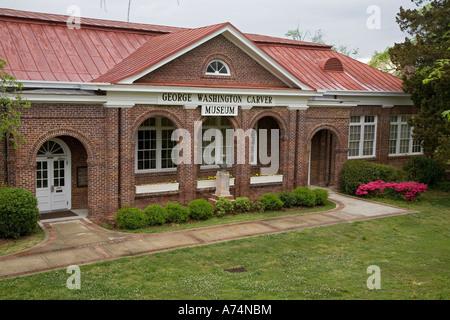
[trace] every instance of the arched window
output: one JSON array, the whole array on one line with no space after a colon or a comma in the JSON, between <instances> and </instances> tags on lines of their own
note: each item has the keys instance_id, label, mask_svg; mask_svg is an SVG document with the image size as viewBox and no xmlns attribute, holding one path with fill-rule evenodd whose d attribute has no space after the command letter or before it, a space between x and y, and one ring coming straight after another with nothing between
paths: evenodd
<instances>
[{"instance_id":1,"label":"arched window","mask_svg":"<svg viewBox=\"0 0 450 320\"><path fill-rule=\"evenodd\" d=\"M45 156L58 155L62 155L65 153L64 150L61 145L54 141L50 140L44 143L38 151L38 156Z\"/></svg>"},{"instance_id":2,"label":"arched window","mask_svg":"<svg viewBox=\"0 0 450 320\"><path fill-rule=\"evenodd\" d=\"M207 68L206 73L208 75L221 75L228 76L230 75L230 71L228 66L223 62L218 60L213 60L215 61L210 62Z\"/></svg>"}]
</instances>

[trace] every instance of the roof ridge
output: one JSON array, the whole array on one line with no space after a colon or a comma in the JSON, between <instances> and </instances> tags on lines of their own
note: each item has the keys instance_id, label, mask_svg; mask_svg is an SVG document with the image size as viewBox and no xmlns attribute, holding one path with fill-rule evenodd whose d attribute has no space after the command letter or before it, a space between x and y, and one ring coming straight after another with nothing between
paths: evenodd
<instances>
[{"instance_id":1,"label":"roof ridge","mask_svg":"<svg viewBox=\"0 0 450 320\"><path fill-rule=\"evenodd\" d=\"M169 33L190 29L181 27L167 26L133 22L129 22L114 20L103 19L84 17L80 17L80 22L82 26L99 27L118 29L126 29L138 31ZM57 23L66 23L70 15L37 12L4 8L0 8L0 16L8 17L18 19L25 19L29 20L50 22Z\"/></svg>"}]
</instances>

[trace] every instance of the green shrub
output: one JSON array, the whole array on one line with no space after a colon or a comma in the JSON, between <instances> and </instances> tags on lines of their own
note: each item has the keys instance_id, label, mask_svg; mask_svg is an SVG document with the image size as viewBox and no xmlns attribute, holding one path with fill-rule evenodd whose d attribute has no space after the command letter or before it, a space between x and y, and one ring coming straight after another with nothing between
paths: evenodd
<instances>
[{"instance_id":1,"label":"green shrub","mask_svg":"<svg viewBox=\"0 0 450 320\"><path fill-rule=\"evenodd\" d=\"M436 185L435 188L440 191L449 192L450 192L450 182L448 181L444 181L446 182L441 182Z\"/></svg>"},{"instance_id":2,"label":"green shrub","mask_svg":"<svg viewBox=\"0 0 450 320\"><path fill-rule=\"evenodd\" d=\"M296 198L294 194L292 192L288 191L281 191L279 195L280 199L283 203L283 206L287 208L288 208L292 207L296 205Z\"/></svg>"},{"instance_id":3,"label":"green shrub","mask_svg":"<svg viewBox=\"0 0 450 320\"><path fill-rule=\"evenodd\" d=\"M168 203L167 201L166 208L168 213L167 220L169 222L177 223L181 223L189 221L190 213L189 209L186 207L178 203L174 203L169 201Z\"/></svg>"},{"instance_id":4,"label":"green shrub","mask_svg":"<svg viewBox=\"0 0 450 320\"><path fill-rule=\"evenodd\" d=\"M132 230L148 226L148 219L141 209L127 206L120 209L117 213L115 219L117 226L123 229L127 229Z\"/></svg>"},{"instance_id":5,"label":"green shrub","mask_svg":"<svg viewBox=\"0 0 450 320\"><path fill-rule=\"evenodd\" d=\"M313 189L313 191L315 194L315 204L317 205L321 205L325 204L325 203L328 198L328 190L322 189Z\"/></svg>"},{"instance_id":6,"label":"green shrub","mask_svg":"<svg viewBox=\"0 0 450 320\"><path fill-rule=\"evenodd\" d=\"M429 186L434 186L442 180L445 175L445 170L436 160L422 157L412 157L403 168L408 174L408 179L414 181L427 184Z\"/></svg>"},{"instance_id":7,"label":"green shrub","mask_svg":"<svg viewBox=\"0 0 450 320\"><path fill-rule=\"evenodd\" d=\"M148 224L151 226L156 225L160 225L165 223L167 219L168 214L166 208L160 205L156 204L152 205L150 205L146 207L144 213L147 217L148 221Z\"/></svg>"},{"instance_id":8,"label":"green shrub","mask_svg":"<svg viewBox=\"0 0 450 320\"><path fill-rule=\"evenodd\" d=\"M234 204L234 210L239 213L241 213L246 212L251 210L252 203L249 199L248 197L239 197L235 199Z\"/></svg>"},{"instance_id":9,"label":"green shrub","mask_svg":"<svg viewBox=\"0 0 450 320\"><path fill-rule=\"evenodd\" d=\"M371 181L381 180L387 182L398 181L402 175L402 170L392 166L379 164L361 160L349 160L344 163L340 176L341 191L347 194L355 195L356 191L361 184L366 184Z\"/></svg>"},{"instance_id":10,"label":"green shrub","mask_svg":"<svg viewBox=\"0 0 450 320\"><path fill-rule=\"evenodd\" d=\"M265 211L270 211L277 210L283 207L283 203L280 199L279 195L274 193L265 193L267 194L263 194L259 200L263 205Z\"/></svg>"},{"instance_id":11,"label":"green shrub","mask_svg":"<svg viewBox=\"0 0 450 320\"><path fill-rule=\"evenodd\" d=\"M216 201L215 205L216 209L216 215L219 217L223 216L226 214L232 213L234 209L234 206L232 201L228 199L224 198L220 198L220 199Z\"/></svg>"},{"instance_id":12,"label":"green shrub","mask_svg":"<svg viewBox=\"0 0 450 320\"><path fill-rule=\"evenodd\" d=\"M296 199L296 205L301 206L305 206L310 207L315 205L316 203L316 195L314 191L305 186L306 187L299 187L293 190L292 192L294 195Z\"/></svg>"},{"instance_id":13,"label":"green shrub","mask_svg":"<svg viewBox=\"0 0 450 320\"><path fill-rule=\"evenodd\" d=\"M0 190L0 238L5 238L10 237L17 238L34 230L35 227L39 218L39 211L37 207L37 199L31 192L23 189L12 187L2 187Z\"/></svg>"},{"instance_id":14,"label":"green shrub","mask_svg":"<svg viewBox=\"0 0 450 320\"><path fill-rule=\"evenodd\" d=\"M252 209L251 209L253 212L262 213L264 212L264 205L261 201L257 200L252 203Z\"/></svg>"},{"instance_id":15,"label":"green shrub","mask_svg":"<svg viewBox=\"0 0 450 320\"><path fill-rule=\"evenodd\" d=\"M189 211L190 209L190 214L191 218L198 220L205 220L211 218L214 214L214 206L206 200L204 199L195 199L197 200L192 200L188 205Z\"/></svg>"}]
</instances>

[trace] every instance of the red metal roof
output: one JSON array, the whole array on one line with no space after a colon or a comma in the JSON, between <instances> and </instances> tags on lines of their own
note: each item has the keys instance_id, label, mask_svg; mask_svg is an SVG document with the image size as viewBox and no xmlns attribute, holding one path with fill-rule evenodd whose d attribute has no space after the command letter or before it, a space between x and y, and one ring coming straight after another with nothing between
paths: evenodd
<instances>
[{"instance_id":1,"label":"red metal roof","mask_svg":"<svg viewBox=\"0 0 450 320\"><path fill-rule=\"evenodd\" d=\"M21 80L84 82L109 82L114 83L133 75L138 74L224 27L226 23L207 27L192 29L169 27L85 18L81 19L82 29L69 29L66 25L68 16L20 11L8 9L0 9L0 57L8 62L6 71ZM330 46L253 34L243 34L269 56L276 61L300 81L317 90L402 91L402 81L367 65L333 51ZM338 58L342 63L344 72L324 71L320 66L323 61L330 58Z\"/></svg>"}]
</instances>

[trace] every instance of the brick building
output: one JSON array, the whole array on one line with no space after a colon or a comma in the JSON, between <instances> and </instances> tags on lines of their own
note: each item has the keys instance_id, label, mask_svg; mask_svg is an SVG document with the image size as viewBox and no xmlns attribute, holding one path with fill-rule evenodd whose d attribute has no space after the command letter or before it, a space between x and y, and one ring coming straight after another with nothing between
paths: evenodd
<instances>
[{"instance_id":1,"label":"brick building","mask_svg":"<svg viewBox=\"0 0 450 320\"><path fill-rule=\"evenodd\" d=\"M4 141L0 158L0 177L10 185L24 188L36 193L41 211L87 208L91 219L99 219L114 215L117 209L126 205L144 207L152 203L164 203L169 200L185 204L195 198L208 198L214 191L214 180L202 180L216 174L217 166L206 159L195 160L196 153L192 152L190 162L175 164L170 153L178 141L171 141L174 129L183 129L193 137L199 134L195 124L202 123L202 132L212 127L225 133L227 129L257 129L245 139L244 149L236 139L223 138L223 146L212 155L219 158L229 150L244 150L244 164L236 161L237 153L233 153L229 170L232 175L231 191L234 196L248 196L253 199L266 192L276 192L304 185L337 186L339 173L346 159L364 159L386 164L401 165L412 155L421 153L420 143L413 140L405 119L415 111L408 95L402 92L400 80L332 50L330 46L252 34L244 34L228 23L193 29L180 28L82 18L80 28L68 28L66 16L0 9L0 57L8 63L6 71L24 84L23 97L31 103L31 108L22 111L20 131L27 142L16 149ZM258 150L260 129L278 129L279 137L271 135L267 145L268 149L278 141L279 167L276 175L260 176L263 166ZM204 141L199 148L203 153L209 147ZM189 145L194 149L194 138Z\"/></svg>"}]
</instances>

